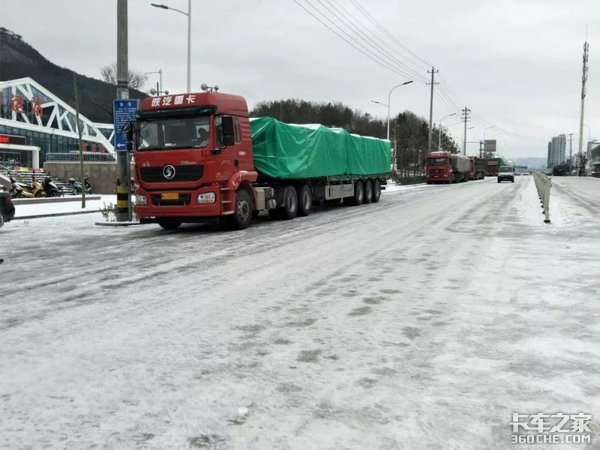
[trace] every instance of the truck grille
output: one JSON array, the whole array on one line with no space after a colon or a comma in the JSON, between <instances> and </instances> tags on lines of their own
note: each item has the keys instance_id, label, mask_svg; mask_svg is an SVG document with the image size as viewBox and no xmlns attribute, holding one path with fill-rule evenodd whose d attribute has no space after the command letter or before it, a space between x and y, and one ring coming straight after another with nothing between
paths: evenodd
<instances>
[{"instance_id":1,"label":"truck grille","mask_svg":"<svg viewBox=\"0 0 600 450\"><path fill-rule=\"evenodd\" d=\"M173 166L175 169L175 174L173 178L167 179L163 174L163 167L141 167L139 170L141 180L145 182L171 182L194 181L201 179L203 175L203 165L187 165L185 166Z\"/></svg>"}]
</instances>

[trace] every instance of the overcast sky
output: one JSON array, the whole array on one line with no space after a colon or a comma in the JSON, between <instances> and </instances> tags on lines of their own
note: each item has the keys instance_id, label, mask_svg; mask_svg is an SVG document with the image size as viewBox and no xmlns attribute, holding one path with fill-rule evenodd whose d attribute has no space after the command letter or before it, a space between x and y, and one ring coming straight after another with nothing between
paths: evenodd
<instances>
[{"instance_id":1,"label":"overcast sky","mask_svg":"<svg viewBox=\"0 0 600 450\"><path fill-rule=\"evenodd\" d=\"M423 0L417 1L311 0L192 0L192 90L200 90L201 83L220 85L221 91L246 96L250 107L263 100L298 98L315 101L336 101L385 119L388 110L370 100L386 102L390 88L412 78L415 83L394 90L391 99L392 115L407 109L429 118L429 87L425 84L428 63L440 70L440 96L434 100L434 122L466 105L473 114L467 141L480 141L487 125L499 127L485 130L486 139L496 137L501 155L508 157L546 156L548 138L561 133L572 133L575 152L578 136L583 42L589 24L590 64L585 122L590 128L592 137L600 137L600 4L598 0ZM116 0L4 0L1 25L13 30L54 63L99 79L99 68L116 60ZM129 67L141 71L163 70L163 87L173 93L186 90L187 17L175 12L154 8L145 0L129 0ZM348 44L304 10L300 5L307 9L381 64L377 63ZM462 126L454 116L443 121L462 146ZM188 0L154 0L185 11ZM478 143L468 143L468 154L476 154ZM151 75L147 89L158 80L158 75ZM588 128L584 128L584 139L588 139ZM352 27L343 25L336 16Z\"/></svg>"}]
</instances>

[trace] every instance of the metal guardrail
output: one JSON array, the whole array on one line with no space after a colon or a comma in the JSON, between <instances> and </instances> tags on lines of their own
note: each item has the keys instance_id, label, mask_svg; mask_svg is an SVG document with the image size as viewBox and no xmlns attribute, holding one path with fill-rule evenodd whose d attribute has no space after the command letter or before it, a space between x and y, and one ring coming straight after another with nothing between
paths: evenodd
<instances>
[{"instance_id":1,"label":"metal guardrail","mask_svg":"<svg viewBox=\"0 0 600 450\"><path fill-rule=\"evenodd\" d=\"M551 178L539 172L534 172L534 179L540 200L542 204L543 212L545 217L544 222L546 223L550 223L549 210L550 194L552 183Z\"/></svg>"}]
</instances>

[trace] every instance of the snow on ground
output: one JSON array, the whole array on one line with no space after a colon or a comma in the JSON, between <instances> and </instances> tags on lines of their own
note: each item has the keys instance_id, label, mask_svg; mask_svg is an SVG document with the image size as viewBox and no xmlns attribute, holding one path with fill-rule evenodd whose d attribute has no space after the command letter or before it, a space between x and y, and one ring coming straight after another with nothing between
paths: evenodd
<instances>
[{"instance_id":1,"label":"snow on ground","mask_svg":"<svg viewBox=\"0 0 600 450\"><path fill-rule=\"evenodd\" d=\"M493 180L388 192L379 204L321 209L308 217L286 222L262 220L242 232L224 232L213 226L191 225L169 233L153 225L122 228L95 227L96 214L11 222L0 231L0 257L6 258L0 273L0 399L2 444L7 447L116 448L510 448L512 413L592 413L593 444L600 442L600 305L598 301L600 263L599 190L579 179L555 179L553 203L561 208L561 223L544 224L531 176L500 185Z\"/></svg>"},{"instance_id":2,"label":"snow on ground","mask_svg":"<svg viewBox=\"0 0 600 450\"><path fill-rule=\"evenodd\" d=\"M60 214L79 213L83 211L94 211L99 210L110 204L116 204L116 195L101 195L101 200L86 200L86 208L81 208L81 197L74 197L73 201L41 203L23 204L15 205L16 211L15 218L35 216L41 215Z\"/></svg>"},{"instance_id":3,"label":"snow on ground","mask_svg":"<svg viewBox=\"0 0 600 450\"><path fill-rule=\"evenodd\" d=\"M400 191L428 188L429 186L423 183L406 185L397 184L396 182L390 179L391 180L387 180L387 185L386 183L385 190L381 193L386 193Z\"/></svg>"}]
</instances>

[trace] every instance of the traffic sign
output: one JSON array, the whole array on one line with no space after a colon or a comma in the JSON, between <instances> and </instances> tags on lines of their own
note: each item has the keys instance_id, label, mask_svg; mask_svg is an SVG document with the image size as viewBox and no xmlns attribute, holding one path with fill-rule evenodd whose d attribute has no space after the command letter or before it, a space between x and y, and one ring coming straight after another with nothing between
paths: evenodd
<instances>
[{"instance_id":1,"label":"traffic sign","mask_svg":"<svg viewBox=\"0 0 600 450\"><path fill-rule=\"evenodd\" d=\"M127 151L127 134L123 129L128 123L135 120L137 112L139 108L139 100L135 99L128 99L124 100L114 100L113 103L114 144L114 150L118 152L121 151Z\"/></svg>"}]
</instances>

